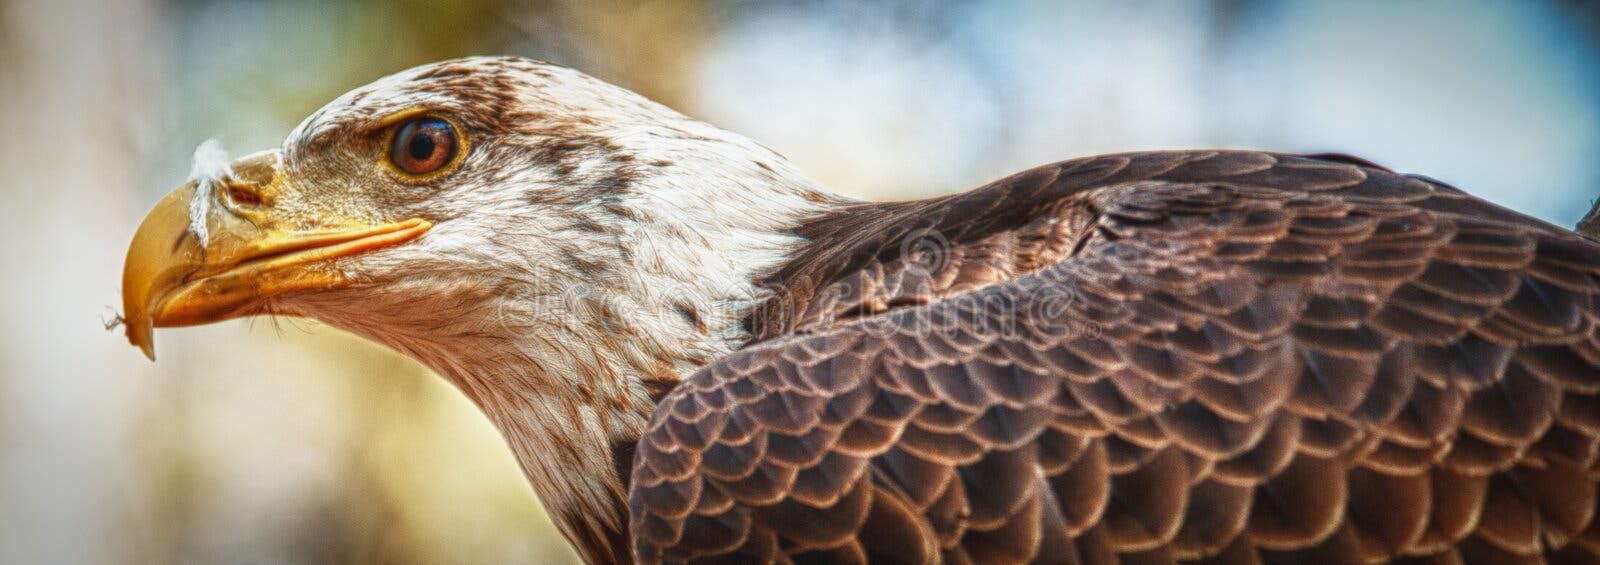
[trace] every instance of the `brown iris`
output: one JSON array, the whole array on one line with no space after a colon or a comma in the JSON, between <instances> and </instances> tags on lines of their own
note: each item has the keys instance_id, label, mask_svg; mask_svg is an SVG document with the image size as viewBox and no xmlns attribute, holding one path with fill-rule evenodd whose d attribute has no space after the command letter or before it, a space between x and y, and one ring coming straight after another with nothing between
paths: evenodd
<instances>
[{"instance_id":1,"label":"brown iris","mask_svg":"<svg viewBox=\"0 0 1600 565\"><path fill-rule=\"evenodd\" d=\"M450 123L441 119L424 117L412 120L403 124L396 132L391 142L389 157L394 166L407 174L422 175L434 172L451 163L455 157L457 150L456 134Z\"/></svg>"}]
</instances>

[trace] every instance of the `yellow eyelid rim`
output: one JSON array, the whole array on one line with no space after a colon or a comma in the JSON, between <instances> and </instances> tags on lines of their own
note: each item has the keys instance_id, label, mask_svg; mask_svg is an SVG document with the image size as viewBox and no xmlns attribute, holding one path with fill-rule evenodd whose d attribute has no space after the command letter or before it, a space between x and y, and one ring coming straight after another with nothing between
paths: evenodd
<instances>
[{"instance_id":1,"label":"yellow eyelid rim","mask_svg":"<svg viewBox=\"0 0 1600 565\"><path fill-rule=\"evenodd\" d=\"M425 184L443 177L457 169L470 149L471 143L464 134L460 122L448 116L436 113L432 109L425 107L412 107L392 113L376 121L369 127L369 131L385 131L384 141L379 162L398 180L407 184ZM418 175L405 172L395 165L390 158L390 149L401 125L414 119L426 117L444 121L450 125L457 145L455 154L449 163L435 171Z\"/></svg>"},{"instance_id":2,"label":"yellow eyelid rim","mask_svg":"<svg viewBox=\"0 0 1600 565\"><path fill-rule=\"evenodd\" d=\"M431 109L421 106L415 106L394 112L379 119L370 124L366 129L370 131L376 131L386 129L413 118L425 115L431 112Z\"/></svg>"}]
</instances>

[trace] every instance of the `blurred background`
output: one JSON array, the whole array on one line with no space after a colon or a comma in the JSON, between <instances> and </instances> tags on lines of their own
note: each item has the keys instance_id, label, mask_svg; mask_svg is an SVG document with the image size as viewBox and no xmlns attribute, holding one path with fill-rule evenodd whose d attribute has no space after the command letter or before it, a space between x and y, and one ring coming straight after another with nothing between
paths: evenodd
<instances>
[{"instance_id":1,"label":"blurred background","mask_svg":"<svg viewBox=\"0 0 1600 565\"><path fill-rule=\"evenodd\" d=\"M116 315L123 248L146 209L185 177L195 144L215 136L238 155L277 145L300 119L344 91L412 65L470 54L519 54L575 67L772 146L838 192L875 199L922 197L961 190L1033 165L1091 153L1160 148L1225 147L1357 154L1399 170L1425 173L1551 222L1571 227L1600 193L1600 6L1593 2L1409 1L795 2L567 0L503 1L4 0L0 10L0 310L0 563L560 563L575 559L549 523L498 435L459 393L408 359L311 322L261 319L159 333L160 362L152 365L103 323Z\"/></svg>"}]
</instances>

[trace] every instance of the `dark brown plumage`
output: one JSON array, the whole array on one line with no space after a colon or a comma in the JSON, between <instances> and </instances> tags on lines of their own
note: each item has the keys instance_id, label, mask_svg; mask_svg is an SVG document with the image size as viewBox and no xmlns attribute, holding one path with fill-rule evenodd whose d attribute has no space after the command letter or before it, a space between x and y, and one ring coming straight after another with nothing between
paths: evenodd
<instances>
[{"instance_id":1,"label":"dark brown plumage","mask_svg":"<svg viewBox=\"0 0 1600 565\"><path fill-rule=\"evenodd\" d=\"M1239 152L1166 152L1103 156L1036 168L964 194L922 202L856 205L806 224L810 245L769 280L776 297L747 321L758 342L703 369L664 398L636 450L629 512L635 555L645 562L681 560L994 563L1351 562L1416 557L1443 562L1593 562L1600 558L1600 522L1595 519L1600 425L1600 244L1424 178L1400 175L1352 158Z\"/></svg>"}]
</instances>

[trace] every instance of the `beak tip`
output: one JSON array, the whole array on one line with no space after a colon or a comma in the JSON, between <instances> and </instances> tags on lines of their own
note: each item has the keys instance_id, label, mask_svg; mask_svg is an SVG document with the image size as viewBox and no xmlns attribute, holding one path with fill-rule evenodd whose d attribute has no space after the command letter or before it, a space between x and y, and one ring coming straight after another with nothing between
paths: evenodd
<instances>
[{"instance_id":1,"label":"beak tip","mask_svg":"<svg viewBox=\"0 0 1600 565\"><path fill-rule=\"evenodd\" d=\"M127 323L126 335L129 343L137 347L152 363L156 360L153 343L153 325L144 320L131 320Z\"/></svg>"}]
</instances>

